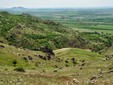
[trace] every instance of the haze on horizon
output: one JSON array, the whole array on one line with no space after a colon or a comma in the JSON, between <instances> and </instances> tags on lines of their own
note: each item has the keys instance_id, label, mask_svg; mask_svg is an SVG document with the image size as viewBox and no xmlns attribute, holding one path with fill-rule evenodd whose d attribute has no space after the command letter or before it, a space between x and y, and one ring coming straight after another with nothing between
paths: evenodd
<instances>
[{"instance_id":1,"label":"haze on horizon","mask_svg":"<svg viewBox=\"0 0 113 85\"><path fill-rule=\"evenodd\" d=\"M69 8L67 7L71 8L86 7L113 7L113 0L0 0L0 8L4 8L17 7L19 6L29 8L64 8L66 7Z\"/></svg>"}]
</instances>

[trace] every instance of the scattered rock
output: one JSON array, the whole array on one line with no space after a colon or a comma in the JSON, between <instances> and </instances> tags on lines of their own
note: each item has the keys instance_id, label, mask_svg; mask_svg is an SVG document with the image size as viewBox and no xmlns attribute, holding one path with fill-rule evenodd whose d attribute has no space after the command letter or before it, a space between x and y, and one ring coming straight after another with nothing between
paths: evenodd
<instances>
[{"instance_id":1,"label":"scattered rock","mask_svg":"<svg viewBox=\"0 0 113 85\"><path fill-rule=\"evenodd\" d=\"M94 76L89 79L91 80L96 80L97 78L98 77Z\"/></svg>"},{"instance_id":2,"label":"scattered rock","mask_svg":"<svg viewBox=\"0 0 113 85\"><path fill-rule=\"evenodd\" d=\"M25 57L22 58L26 61L27 61L27 58Z\"/></svg>"},{"instance_id":3,"label":"scattered rock","mask_svg":"<svg viewBox=\"0 0 113 85\"><path fill-rule=\"evenodd\" d=\"M39 59L40 58L44 60L50 60L52 58L50 54L49 54L46 56L39 55Z\"/></svg>"},{"instance_id":4,"label":"scattered rock","mask_svg":"<svg viewBox=\"0 0 113 85\"><path fill-rule=\"evenodd\" d=\"M71 58L73 64L76 64L76 59L75 58Z\"/></svg>"},{"instance_id":5,"label":"scattered rock","mask_svg":"<svg viewBox=\"0 0 113 85\"><path fill-rule=\"evenodd\" d=\"M97 80L97 78L98 77L95 76L91 77L88 83L91 84L95 84Z\"/></svg>"},{"instance_id":6,"label":"scattered rock","mask_svg":"<svg viewBox=\"0 0 113 85\"><path fill-rule=\"evenodd\" d=\"M103 71L102 69L98 69L100 75L101 73L102 75Z\"/></svg>"},{"instance_id":7,"label":"scattered rock","mask_svg":"<svg viewBox=\"0 0 113 85\"><path fill-rule=\"evenodd\" d=\"M44 60L47 60L46 57L43 57Z\"/></svg>"},{"instance_id":8,"label":"scattered rock","mask_svg":"<svg viewBox=\"0 0 113 85\"><path fill-rule=\"evenodd\" d=\"M61 62L62 60L59 58L56 59L57 62Z\"/></svg>"},{"instance_id":9,"label":"scattered rock","mask_svg":"<svg viewBox=\"0 0 113 85\"><path fill-rule=\"evenodd\" d=\"M38 66L42 63L38 62L35 62L35 66L40 67Z\"/></svg>"},{"instance_id":10,"label":"scattered rock","mask_svg":"<svg viewBox=\"0 0 113 85\"><path fill-rule=\"evenodd\" d=\"M81 66L84 66L85 64L86 63L82 63Z\"/></svg>"},{"instance_id":11,"label":"scattered rock","mask_svg":"<svg viewBox=\"0 0 113 85\"><path fill-rule=\"evenodd\" d=\"M108 73L112 73L113 71L113 67L110 67Z\"/></svg>"},{"instance_id":12,"label":"scattered rock","mask_svg":"<svg viewBox=\"0 0 113 85\"><path fill-rule=\"evenodd\" d=\"M73 81L74 85L79 85L79 80L74 78Z\"/></svg>"},{"instance_id":13,"label":"scattered rock","mask_svg":"<svg viewBox=\"0 0 113 85\"><path fill-rule=\"evenodd\" d=\"M18 54L18 56L21 56L21 54Z\"/></svg>"},{"instance_id":14,"label":"scattered rock","mask_svg":"<svg viewBox=\"0 0 113 85\"><path fill-rule=\"evenodd\" d=\"M40 46L40 51L45 52L52 55L55 55L52 49L48 48L48 46L42 46L41 48Z\"/></svg>"},{"instance_id":15,"label":"scattered rock","mask_svg":"<svg viewBox=\"0 0 113 85\"><path fill-rule=\"evenodd\" d=\"M40 58L44 60L47 60L45 56L39 55L39 59Z\"/></svg>"},{"instance_id":16,"label":"scattered rock","mask_svg":"<svg viewBox=\"0 0 113 85\"><path fill-rule=\"evenodd\" d=\"M113 73L113 69L109 71L109 73Z\"/></svg>"},{"instance_id":17,"label":"scattered rock","mask_svg":"<svg viewBox=\"0 0 113 85\"><path fill-rule=\"evenodd\" d=\"M28 56L29 61L30 60L32 60L34 59L30 56Z\"/></svg>"},{"instance_id":18,"label":"scattered rock","mask_svg":"<svg viewBox=\"0 0 113 85\"><path fill-rule=\"evenodd\" d=\"M73 61L77 60L73 57L73 58L70 59Z\"/></svg>"},{"instance_id":19,"label":"scattered rock","mask_svg":"<svg viewBox=\"0 0 113 85\"><path fill-rule=\"evenodd\" d=\"M58 66L56 65L53 66L56 68L58 68Z\"/></svg>"},{"instance_id":20,"label":"scattered rock","mask_svg":"<svg viewBox=\"0 0 113 85\"><path fill-rule=\"evenodd\" d=\"M101 59L104 61L105 61L108 59L106 58Z\"/></svg>"},{"instance_id":21,"label":"scattered rock","mask_svg":"<svg viewBox=\"0 0 113 85\"><path fill-rule=\"evenodd\" d=\"M103 75L99 75L98 78L103 78Z\"/></svg>"},{"instance_id":22,"label":"scattered rock","mask_svg":"<svg viewBox=\"0 0 113 85\"><path fill-rule=\"evenodd\" d=\"M113 54L109 55L106 55L106 60L111 60L113 58Z\"/></svg>"}]
</instances>

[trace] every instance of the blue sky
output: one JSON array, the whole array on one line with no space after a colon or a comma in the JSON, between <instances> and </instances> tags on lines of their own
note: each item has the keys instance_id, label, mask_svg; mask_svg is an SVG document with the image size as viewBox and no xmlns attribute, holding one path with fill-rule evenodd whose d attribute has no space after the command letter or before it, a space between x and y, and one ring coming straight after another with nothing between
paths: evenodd
<instances>
[{"instance_id":1,"label":"blue sky","mask_svg":"<svg viewBox=\"0 0 113 85\"><path fill-rule=\"evenodd\" d=\"M0 7L10 8L11 7L16 7L21 6L29 8L58 8L73 7L75 8L80 7L113 7L113 0L0 0Z\"/></svg>"}]
</instances>

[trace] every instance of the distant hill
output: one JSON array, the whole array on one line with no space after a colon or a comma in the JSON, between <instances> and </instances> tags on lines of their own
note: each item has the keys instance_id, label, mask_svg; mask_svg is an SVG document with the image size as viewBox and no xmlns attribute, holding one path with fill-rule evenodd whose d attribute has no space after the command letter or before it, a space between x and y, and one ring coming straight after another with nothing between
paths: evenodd
<instances>
[{"instance_id":1,"label":"distant hill","mask_svg":"<svg viewBox=\"0 0 113 85\"><path fill-rule=\"evenodd\" d=\"M26 13L24 12L31 10L23 7L13 7L11 8L0 8L0 11L6 11L12 13Z\"/></svg>"},{"instance_id":2,"label":"distant hill","mask_svg":"<svg viewBox=\"0 0 113 85\"><path fill-rule=\"evenodd\" d=\"M54 9L48 8L27 8L19 6L19 7L5 8L0 8L0 11L6 11L10 13L17 14L27 13L30 14L37 12L53 12L65 10L73 10L75 9L63 8L58 8Z\"/></svg>"},{"instance_id":3,"label":"distant hill","mask_svg":"<svg viewBox=\"0 0 113 85\"><path fill-rule=\"evenodd\" d=\"M9 8L8 10L17 11L26 11L27 9L28 8L20 7L11 7L13 8Z\"/></svg>"}]
</instances>

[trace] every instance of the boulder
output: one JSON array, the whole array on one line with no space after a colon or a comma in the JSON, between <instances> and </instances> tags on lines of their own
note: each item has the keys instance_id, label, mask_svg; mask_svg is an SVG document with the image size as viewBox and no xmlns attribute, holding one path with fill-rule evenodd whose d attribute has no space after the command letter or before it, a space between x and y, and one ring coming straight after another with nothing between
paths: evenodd
<instances>
[{"instance_id":1,"label":"boulder","mask_svg":"<svg viewBox=\"0 0 113 85\"><path fill-rule=\"evenodd\" d=\"M48 48L48 46L42 46L41 48L40 46L40 51L53 55L55 55L52 49Z\"/></svg>"},{"instance_id":2,"label":"boulder","mask_svg":"<svg viewBox=\"0 0 113 85\"><path fill-rule=\"evenodd\" d=\"M30 56L28 56L29 61L30 60L32 60L34 59Z\"/></svg>"}]
</instances>

